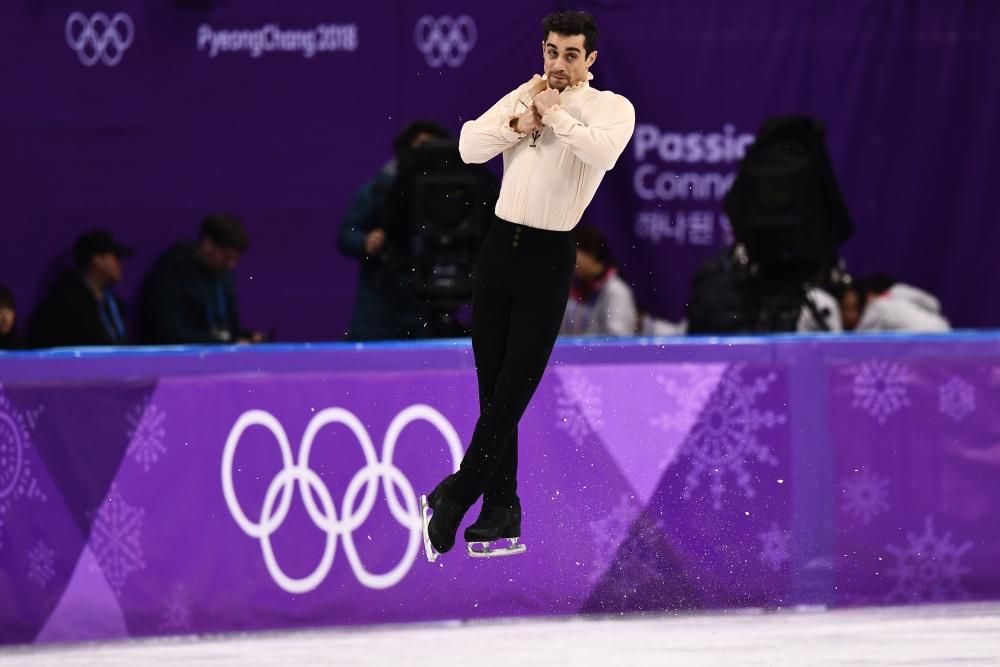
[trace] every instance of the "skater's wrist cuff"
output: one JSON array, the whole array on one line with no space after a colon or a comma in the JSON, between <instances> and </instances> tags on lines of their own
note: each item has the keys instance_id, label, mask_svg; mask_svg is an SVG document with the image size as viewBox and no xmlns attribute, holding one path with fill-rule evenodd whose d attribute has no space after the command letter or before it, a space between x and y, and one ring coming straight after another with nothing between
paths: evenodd
<instances>
[{"instance_id":1,"label":"skater's wrist cuff","mask_svg":"<svg viewBox=\"0 0 1000 667\"><path fill-rule=\"evenodd\" d=\"M563 110L559 104L555 104L547 109L541 118L543 125L550 125L552 120L555 113Z\"/></svg>"},{"instance_id":2,"label":"skater's wrist cuff","mask_svg":"<svg viewBox=\"0 0 1000 667\"><path fill-rule=\"evenodd\" d=\"M511 118L504 122L501 127L501 133L504 138L510 141L517 141L525 137L526 133L521 133L514 129L512 122L516 121L516 118Z\"/></svg>"}]
</instances>

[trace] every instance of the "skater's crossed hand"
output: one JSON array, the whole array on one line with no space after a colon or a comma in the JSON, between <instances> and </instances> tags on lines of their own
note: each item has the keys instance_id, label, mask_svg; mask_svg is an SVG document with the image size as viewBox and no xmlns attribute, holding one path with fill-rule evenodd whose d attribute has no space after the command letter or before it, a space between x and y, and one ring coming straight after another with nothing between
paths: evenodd
<instances>
[{"instance_id":1,"label":"skater's crossed hand","mask_svg":"<svg viewBox=\"0 0 1000 667\"><path fill-rule=\"evenodd\" d=\"M533 101L534 107L540 116L544 116L547 111L552 107L560 103L560 91L550 88L535 96Z\"/></svg>"},{"instance_id":2,"label":"skater's crossed hand","mask_svg":"<svg viewBox=\"0 0 1000 667\"><path fill-rule=\"evenodd\" d=\"M527 111L511 120L511 128L522 134L529 134L541 128L541 119L539 114L533 105Z\"/></svg>"}]
</instances>

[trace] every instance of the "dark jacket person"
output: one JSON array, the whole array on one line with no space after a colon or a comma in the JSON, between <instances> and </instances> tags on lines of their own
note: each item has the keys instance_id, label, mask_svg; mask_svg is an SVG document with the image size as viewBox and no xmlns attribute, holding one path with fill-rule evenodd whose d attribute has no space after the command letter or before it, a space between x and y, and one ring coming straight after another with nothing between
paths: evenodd
<instances>
[{"instance_id":1,"label":"dark jacket person","mask_svg":"<svg viewBox=\"0 0 1000 667\"><path fill-rule=\"evenodd\" d=\"M241 331L233 278L233 271L250 244L245 229L236 217L214 213L202 222L198 241L177 243L166 251L156 262L145 280L140 301L140 328L143 342L151 344L195 344L257 342L262 336Z\"/></svg>"},{"instance_id":2,"label":"dark jacket person","mask_svg":"<svg viewBox=\"0 0 1000 667\"><path fill-rule=\"evenodd\" d=\"M122 279L122 259L133 254L131 249L118 243L106 230L92 230L80 236L74 244L73 253L76 268L59 276L36 307L28 329L27 342L29 347L96 346L127 344L123 304L111 288Z\"/></svg>"}]
</instances>

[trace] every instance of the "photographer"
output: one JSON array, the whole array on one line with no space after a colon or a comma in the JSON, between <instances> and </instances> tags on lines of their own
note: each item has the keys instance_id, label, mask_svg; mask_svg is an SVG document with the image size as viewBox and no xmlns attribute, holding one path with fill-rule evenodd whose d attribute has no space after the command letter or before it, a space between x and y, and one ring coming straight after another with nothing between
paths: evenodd
<instances>
[{"instance_id":1,"label":"photographer","mask_svg":"<svg viewBox=\"0 0 1000 667\"><path fill-rule=\"evenodd\" d=\"M837 301L822 288L825 275L837 266L839 246L852 234L853 225L835 177L825 143L825 129L821 121L805 116L791 116L766 119L740 165L734 183L722 200L737 243L702 265L694 276L687 307L689 333L716 334L843 330Z\"/></svg>"},{"instance_id":2,"label":"photographer","mask_svg":"<svg viewBox=\"0 0 1000 667\"><path fill-rule=\"evenodd\" d=\"M350 340L361 341L414 338L420 334L420 316L412 278L404 262L395 261L389 250L387 229L398 225L398 221L388 220L387 201L397 178L400 162L405 163L411 153L432 138L446 139L450 135L442 126L430 121L416 121L407 126L393 141L394 158L356 194L342 222L338 238L338 247L341 253L360 261L356 302L348 334Z\"/></svg>"}]
</instances>

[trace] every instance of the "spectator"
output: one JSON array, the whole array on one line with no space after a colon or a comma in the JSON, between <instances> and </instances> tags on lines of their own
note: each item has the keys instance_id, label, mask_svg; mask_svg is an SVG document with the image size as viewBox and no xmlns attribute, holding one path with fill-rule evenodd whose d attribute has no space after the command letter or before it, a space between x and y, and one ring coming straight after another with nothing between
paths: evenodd
<instances>
[{"instance_id":1,"label":"spectator","mask_svg":"<svg viewBox=\"0 0 1000 667\"><path fill-rule=\"evenodd\" d=\"M122 280L122 259L131 256L132 250L116 241L108 231L92 230L81 235L75 242L73 248L74 269L60 275L36 307L29 326L27 339L29 347L38 348L45 347L123 345L127 343L122 304L112 288Z\"/></svg>"},{"instance_id":2,"label":"spectator","mask_svg":"<svg viewBox=\"0 0 1000 667\"><path fill-rule=\"evenodd\" d=\"M21 348L21 342L17 332L16 311L16 303L12 291L4 285L0 284L0 350L12 350Z\"/></svg>"},{"instance_id":3,"label":"spectator","mask_svg":"<svg viewBox=\"0 0 1000 667\"><path fill-rule=\"evenodd\" d=\"M619 275L603 234L595 226L584 223L573 229L577 245L574 277L569 300L560 331L561 335L630 336L635 334L638 326L637 310L632 291Z\"/></svg>"},{"instance_id":4,"label":"spectator","mask_svg":"<svg viewBox=\"0 0 1000 667\"><path fill-rule=\"evenodd\" d=\"M651 337L682 335L687 334L687 324L686 320L675 322L655 316L649 311L642 307L638 308L636 335Z\"/></svg>"},{"instance_id":5,"label":"spectator","mask_svg":"<svg viewBox=\"0 0 1000 667\"><path fill-rule=\"evenodd\" d=\"M405 163L408 155L429 140L435 138L445 139L450 136L442 126L430 121L416 121L407 126L393 141L394 157L355 196L341 224L338 239L340 253L360 261L356 301L348 334L349 339L359 341L414 338L419 334L419 312L412 279L405 262L389 253L386 228L394 225L388 218L387 196L397 176L401 162Z\"/></svg>"},{"instance_id":6,"label":"spectator","mask_svg":"<svg viewBox=\"0 0 1000 667\"><path fill-rule=\"evenodd\" d=\"M816 286L808 287L805 297L809 303L802 306L799 317L796 331L800 333L827 332L842 332L844 328L842 320L840 305L835 297L825 290Z\"/></svg>"},{"instance_id":7,"label":"spectator","mask_svg":"<svg viewBox=\"0 0 1000 667\"><path fill-rule=\"evenodd\" d=\"M863 310L862 296L856 283L848 279L847 281L840 284L834 289L834 294L837 299L841 314L843 327L845 331L852 331L856 330L861 318Z\"/></svg>"},{"instance_id":8,"label":"spectator","mask_svg":"<svg viewBox=\"0 0 1000 667\"><path fill-rule=\"evenodd\" d=\"M157 261L147 276L143 286L140 305L142 341L154 344L195 344L260 342L265 339L261 333L243 331L240 326L233 277L233 272L249 245L249 239L241 222L232 215L214 214L203 219L197 242L180 242L168 249Z\"/></svg>"},{"instance_id":9,"label":"spectator","mask_svg":"<svg viewBox=\"0 0 1000 667\"><path fill-rule=\"evenodd\" d=\"M864 308L857 326L857 331L898 331L921 332L944 332L952 330L948 321L942 314L940 303L934 296L913 286L898 282L883 273L877 273L865 279L858 288L862 297Z\"/></svg>"}]
</instances>

